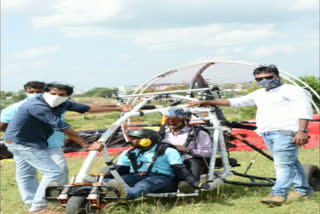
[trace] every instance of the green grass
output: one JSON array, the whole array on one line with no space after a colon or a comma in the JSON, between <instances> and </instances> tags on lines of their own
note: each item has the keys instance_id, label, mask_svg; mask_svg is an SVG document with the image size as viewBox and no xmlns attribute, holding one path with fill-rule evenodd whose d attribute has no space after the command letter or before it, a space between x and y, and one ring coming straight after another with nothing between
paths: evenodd
<instances>
[{"instance_id":1,"label":"green grass","mask_svg":"<svg viewBox=\"0 0 320 214\"><path fill-rule=\"evenodd\" d=\"M92 114L93 113L81 115L73 113L71 113L66 114L66 122L72 125L72 128L79 131L80 130L87 130L104 129L110 127L110 125L114 123L118 118L119 120L120 113L98 113ZM154 114L152 115L148 115L131 118L131 122L136 123L160 123L161 119L161 118L160 114Z\"/></svg>"},{"instance_id":2,"label":"green grass","mask_svg":"<svg viewBox=\"0 0 320 214\"><path fill-rule=\"evenodd\" d=\"M169 214L192 214L197 213L201 214L220 213L240 214L251 213L255 214L268 213L274 214L297 213L308 213L312 214L320 212L319 203L320 196L319 192L314 192L312 199L301 201L289 201L281 207L269 207L260 203L261 199L269 194L271 187L251 187L237 186L228 184L224 184L211 192L202 192L199 197L186 199L178 198L165 198L159 199L149 198L145 198L134 201L118 204L111 204L104 209L104 213L125 214L129 213L136 214L160 214L164 213ZM1 161L1 214L18 214L26 213L27 207L22 203L17 186L15 178L15 163L12 161ZM255 152L231 152L231 156L236 158L242 166L234 169L240 172L244 172L250 160L255 159L255 163L249 171L249 174L268 176L274 176L273 164L265 158ZM319 149L302 149L299 156L302 163L319 163ZM70 171L70 175L77 173L83 162L84 158L68 158ZM98 171L103 165L103 161L101 157L96 159L91 172L93 173ZM238 180L237 175L228 177L233 180ZM64 209L59 206L58 210L63 211Z\"/></svg>"},{"instance_id":3,"label":"green grass","mask_svg":"<svg viewBox=\"0 0 320 214\"><path fill-rule=\"evenodd\" d=\"M119 118L120 113L97 113L93 114L85 114L81 115L77 114L73 115L66 115L66 122L72 125L72 128L79 131L80 130L86 130L103 129L107 128Z\"/></svg>"}]
</instances>

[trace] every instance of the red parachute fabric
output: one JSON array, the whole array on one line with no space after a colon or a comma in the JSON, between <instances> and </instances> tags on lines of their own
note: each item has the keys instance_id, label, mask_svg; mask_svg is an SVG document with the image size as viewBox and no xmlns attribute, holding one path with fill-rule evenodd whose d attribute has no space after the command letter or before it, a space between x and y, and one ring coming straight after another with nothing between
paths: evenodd
<instances>
[{"instance_id":1,"label":"red parachute fabric","mask_svg":"<svg viewBox=\"0 0 320 214\"><path fill-rule=\"evenodd\" d=\"M320 140L319 135L320 137L320 123L319 119L320 119L319 115L314 115L313 120L315 121L310 122L309 125L310 132L308 134L310 137L308 144L303 147L306 149L311 148L315 148L319 147ZM240 129L232 129L232 132L247 135L245 139L259 148L263 149L267 149L267 147L262 138L255 132L250 130ZM230 151L250 151L255 150L238 140L236 140L232 142L234 144L238 146L235 148L231 148Z\"/></svg>"},{"instance_id":2,"label":"red parachute fabric","mask_svg":"<svg viewBox=\"0 0 320 214\"><path fill-rule=\"evenodd\" d=\"M318 148L320 144L320 120L319 122L320 116L315 114L313 118L315 120L311 122L310 121L309 126L310 132L308 133L310 137L309 142L306 146L304 146L305 149L314 148ZM263 149L267 149L267 148L262 138L255 132L251 130L239 129L235 129L234 127L231 132L248 135L245 139L259 148ZM231 142L237 146L236 148L230 148L230 151L250 151L255 150L238 140ZM110 155L113 156L120 152L120 151L129 149L132 147L121 147L119 148L109 148L107 149ZM66 158L67 157L86 157L88 154L88 152L75 152L71 153L65 153ZM101 153L98 154L101 155Z\"/></svg>"}]
</instances>

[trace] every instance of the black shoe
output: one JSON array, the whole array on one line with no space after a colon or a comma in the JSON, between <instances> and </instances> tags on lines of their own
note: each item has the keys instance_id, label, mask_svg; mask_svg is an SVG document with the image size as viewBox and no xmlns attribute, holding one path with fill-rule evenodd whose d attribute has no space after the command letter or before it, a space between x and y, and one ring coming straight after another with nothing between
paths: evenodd
<instances>
[{"instance_id":1,"label":"black shoe","mask_svg":"<svg viewBox=\"0 0 320 214\"><path fill-rule=\"evenodd\" d=\"M192 185L185 181L181 181L180 183L179 181L178 188L181 193L194 193L195 191L195 189Z\"/></svg>"}]
</instances>

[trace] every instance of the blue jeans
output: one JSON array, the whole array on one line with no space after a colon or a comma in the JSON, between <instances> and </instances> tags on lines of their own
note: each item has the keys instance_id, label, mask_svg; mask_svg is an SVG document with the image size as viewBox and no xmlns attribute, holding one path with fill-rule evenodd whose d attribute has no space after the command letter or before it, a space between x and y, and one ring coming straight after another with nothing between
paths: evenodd
<instances>
[{"instance_id":1,"label":"blue jeans","mask_svg":"<svg viewBox=\"0 0 320 214\"><path fill-rule=\"evenodd\" d=\"M66 158L62 149L62 147L58 147L54 148L51 148L47 150L49 153L51 158L64 172L64 176L60 182L63 186L64 185L68 184L69 172L68 163Z\"/></svg>"},{"instance_id":2,"label":"blue jeans","mask_svg":"<svg viewBox=\"0 0 320 214\"><path fill-rule=\"evenodd\" d=\"M16 177L20 193L24 202L31 205L30 212L35 212L44 208L47 206L47 202L45 199L45 190L48 184L55 182L59 182L63 178L64 174L63 170L50 158L50 154L47 149L41 150L28 147L18 144L7 144L8 149L14 156L16 163ZM38 181L36 168L43 174L42 180L39 185Z\"/></svg>"},{"instance_id":3,"label":"blue jeans","mask_svg":"<svg viewBox=\"0 0 320 214\"><path fill-rule=\"evenodd\" d=\"M274 164L276 172L276 182L272 189L271 195L275 194L287 197L288 192L291 190L291 185L293 185L294 189L298 192L305 195L311 194L312 190L309 184L304 170L301 164L298 159L299 146L297 146L293 141L294 135L297 133L288 134L284 134L276 131L269 132L263 133L263 138L268 148L271 152L273 156L274 160Z\"/></svg>"},{"instance_id":4,"label":"blue jeans","mask_svg":"<svg viewBox=\"0 0 320 214\"><path fill-rule=\"evenodd\" d=\"M151 193L159 190L164 188L170 184L173 180L175 178L160 175L156 175L142 176L134 174L129 174L121 176L126 183L131 187L130 189L126 190L127 194L127 199L129 200L133 200L139 198L148 193ZM105 179L104 182L106 183L111 179Z\"/></svg>"}]
</instances>

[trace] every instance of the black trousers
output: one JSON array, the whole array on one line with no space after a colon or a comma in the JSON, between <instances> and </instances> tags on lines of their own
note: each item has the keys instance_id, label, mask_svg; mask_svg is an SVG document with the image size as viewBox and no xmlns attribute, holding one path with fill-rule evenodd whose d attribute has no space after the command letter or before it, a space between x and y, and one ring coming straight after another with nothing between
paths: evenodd
<instances>
[{"instance_id":1,"label":"black trousers","mask_svg":"<svg viewBox=\"0 0 320 214\"><path fill-rule=\"evenodd\" d=\"M189 159L185 159L184 162L185 166L186 164L187 169L189 169L194 177L198 180L200 180L200 176L203 171L207 171L208 169L208 164L209 162L203 158L191 158Z\"/></svg>"}]
</instances>

